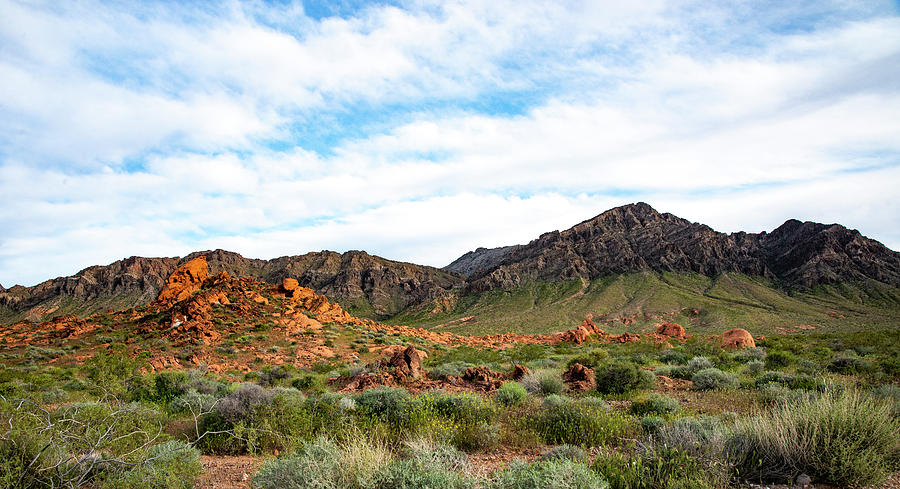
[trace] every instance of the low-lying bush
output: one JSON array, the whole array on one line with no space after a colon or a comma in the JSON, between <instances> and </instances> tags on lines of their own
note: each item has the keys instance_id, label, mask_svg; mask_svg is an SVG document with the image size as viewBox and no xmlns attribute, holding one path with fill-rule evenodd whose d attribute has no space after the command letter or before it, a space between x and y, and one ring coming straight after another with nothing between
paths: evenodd
<instances>
[{"instance_id":1,"label":"low-lying bush","mask_svg":"<svg viewBox=\"0 0 900 489\"><path fill-rule=\"evenodd\" d=\"M603 407L591 403L567 401L545 407L534 416L532 420L533 429L538 432L547 443L563 443L584 446L596 446L612 441L617 437L630 435L636 430L636 426L619 413L609 412Z\"/></svg>"},{"instance_id":2,"label":"low-lying bush","mask_svg":"<svg viewBox=\"0 0 900 489\"><path fill-rule=\"evenodd\" d=\"M694 374L692 378L694 389L703 391L733 388L737 386L738 382L736 376L732 374L724 372L716 368L710 368L701 370Z\"/></svg>"},{"instance_id":3,"label":"low-lying bush","mask_svg":"<svg viewBox=\"0 0 900 489\"><path fill-rule=\"evenodd\" d=\"M543 395L560 394L565 388L558 372L552 371L535 371L522 378L521 383L529 393L539 393Z\"/></svg>"},{"instance_id":4,"label":"low-lying bush","mask_svg":"<svg viewBox=\"0 0 900 489\"><path fill-rule=\"evenodd\" d=\"M620 394L632 391L648 389L652 388L655 380L655 376L652 372L642 369L633 363L617 361L601 365L596 369L595 374L598 392L602 394Z\"/></svg>"},{"instance_id":5,"label":"low-lying bush","mask_svg":"<svg viewBox=\"0 0 900 489\"><path fill-rule=\"evenodd\" d=\"M639 416L650 415L648 414L662 415L675 413L679 409L679 405L678 401L670 397L654 393L644 399L634 401L629 408L629 413Z\"/></svg>"},{"instance_id":6,"label":"low-lying bush","mask_svg":"<svg viewBox=\"0 0 900 489\"><path fill-rule=\"evenodd\" d=\"M527 397L528 393L524 386L517 382L506 382L495 392L495 399L501 404L505 406L513 406L521 404Z\"/></svg>"},{"instance_id":7,"label":"low-lying bush","mask_svg":"<svg viewBox=\"0 0 900 489\"><path fill-rule=\"evenodd\" d=\"M202 471L200 460L200 452L185 442L173 440L151 447L144 457L144 461L135 465L127 472L110 477L101 485L101 489L191 489Z\"/></svg>"},{"instance_id":8,"label":"low-lying bush","mask_svg":"<svg viewBox=\"0 0 900 489\"><path fill-rule=\"evenodd\" d=\"M566 459L557 459L529 463L515 462L506 469L495 474L493 481L489 485L490 489L606 489L610 486L603 478L584 464Z\"/></svg>"},{"instance_id":9,"label":"low-lying bush","mask_svg":"<svg viewBox=\"0 0 900 489\"><path fill-rule=\"evenodd\" d=\"M729 440L728 454L733 457L737 476L744 479L778 482L787 482L799 473L806 473L816 481L843 487L859 487L878 484L900 464L900 422L892 416L888 404L869 397L864 397L855 392L843 392L838 394L828 393L779 405L766 413L738 422L735 433Z\"/></svg>"},{"instance_id":10,"label":"low-lying bush","mask_svg":"<svg viewBox=\"0 0 900 489\"><path fill-rule=\"evenodd\" d=\"M613 452L597 457L592 468L607 480L611 489L711 489L716 487L715 482L705 471L705 469L699 461L676 449L657 449L642 455L637 454L629 456Z\"/></svg>"}]
</instances>

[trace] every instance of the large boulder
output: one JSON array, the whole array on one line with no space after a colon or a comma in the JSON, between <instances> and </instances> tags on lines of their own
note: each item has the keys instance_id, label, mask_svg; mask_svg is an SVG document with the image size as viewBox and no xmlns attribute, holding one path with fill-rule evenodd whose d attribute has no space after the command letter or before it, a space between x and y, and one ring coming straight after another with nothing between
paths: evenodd
<instances>
[{"instance_id":1,"label":"large boulder","mask_svg":"<svg viewBox=\"0 0 900 489\"><path fill-rule=\"evenodd\" d=\"M567 372L563 373L562 378L571 391L582 392L592 390L596 385L594 370L579 363L574 363Z\"/></svg>"},{"instance_id":2,"label":"large boulder","mask_svg":"<svg viewBox=\"0 0 900 489\"><path fill-rule=\"evenodd\" d=\"M657 329L657 334L671 338L680 339L685 340L686 334L684 327L679 324L675 323L664 323L659 325Z\"/></svg>"},{"instance_id":3,"label":"large boulder","mask_svg":"<svg viewBox=\"0 0 900 489\"><path fill-rule=\"evenodd\" d=\"M485 391L491 391L500 387L505 379L502 373L493 371L485 366L478 366L476 367L468 367L461 376L462 380L468 383L480 388Z\"/></svg>"},{"instance_id":4,"label":"large boulder","mask_svg":"<svg viewBox=\"0 0 900 489\"><path fill-rule=\"evenodd\" d=\"M206 258L202 256L193 259L185 263L176 269L168 278L157 298L157 302L162 303L175 303L191 297L193 293L200 289L210 273Z\"/></svg>"},{"instance_id":5,"label":"large boulder","mask_svg":"<svg viewBox=\"0 0 900 489\"><path fill-rule=\"evenodd\" d=\"M422 365L422 361L424 357L423 353L411 346L399 351L395 351L387 363L395 369L395 373L400 380L414 380L424 377L426 373Z\"/></svg>"},{"instance_id":6,"label":"large boulder","mask_svg":"<svg viewBox=\"0 0 900 489\"><path fill-rule=\"evenodd\" d=\"M526 366L519 364L515 364L512 373L510 374L510 378L517 381L521 379L530 374L530 370Z\"/></svg>"},{"instance_id":7,"label":"large boulder","mask_svg":"<svg viewBox=\"0 0 900 489\"><path fill-rule=\"evenodd\" d=\"M740 328L736 328L723 332L721 344L723 348L734 349L751 348L756 346L754 339L748 331Z\"/></svg>"}]
</instances>

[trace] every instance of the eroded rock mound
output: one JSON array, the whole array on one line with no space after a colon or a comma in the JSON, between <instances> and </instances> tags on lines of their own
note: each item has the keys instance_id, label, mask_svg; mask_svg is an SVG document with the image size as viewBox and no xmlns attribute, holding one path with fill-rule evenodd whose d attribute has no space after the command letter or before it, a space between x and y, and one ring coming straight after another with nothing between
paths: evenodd
<instances>
[{"instance_id":1,"label":"eroded rock mound","mask_svg":"<svg viewBox=\"0 0 900 489\"><path fill-rule=\"evenodd\" d=\"M571 391L578 392L582 392L590 390L596 387L595 375L594 370L579 363L574 363L562 376L563 381Z\"/></svg>"},{"instance_id":2,"label":"eroded rock mound","mask_svg":"<svg viewBox=\"0 0 900 489\"><path fill-rule=\"evenodd\" d=\"M394 352L388 361L388 365L394 368L395 375L399 381L414 380L424 377L426 373L422 365L422 361L425 357L424 353L416 349L411 345L401 351Z\"/></svg>"},{"instance_id":3,"label":"eroded rock mound","mask_svg":"<svg viewBox=\"0 0 900 489\"><path fill-rule=\"evenodd\" d=\"M209 275L209 268L205 257L200 256L187 262L176 269L169 277L157 298L157 303L164 304L169 304L181 301L191 297L192 294L200 289L202 285Z\"/></svg>"},{"instance_id":4,"label":"eroded rock mound","mask_svg":"<svg viewBox=\"0 0 900 489\"><path fill-rule=\"evenodd\" d=\"M515 364L511 373L510 378L517 381L520 380L530 373L530 370L526 366L519 364Z\"/></svg>"},{"instance_id":5,"label":"eroded rock mound","mask_svg":"<svg viewBox=\"0 0 900 489\"><path fill-rule=\"evenodd\" d=\"M664 323L659 325L656 332L657 334L671 338L684 340L686 337L686 333L684 327L679 324L675 323Z\"/></svg>"},{"instance_id":6,"label":"eroded rock mound","mask_svg":"<svg viewBox=\"0 0 900 489\"><path fill-rule=\"evenodd\" d=\"M723 332L721 344L723 348L734 349L752 348L756 346L753 336L746 329L737 328Z\"/></svg>"},{"instance_id":7,"label":"eroded rock mound","mask_svg":"<svg viewBox=\"0 0 900 489\"><path fill-rule=\"evenodd\" d=\"M575 328L571 329L559 334L557 338L559 342L571 342L577 344L581 344L593 335L595 335L599 338L607 335L603 330L599 329L593 321L591 316L587 316L584 320L581 325Z\"/></svg>"},{"instance_id":8,"label":"eroded rock mound","mask_svg":"<svg viewBox=\"0 0 900 489\"><path fill-rule=\"evenodd\" d=\"M475 367L468 367L461 377L463 381L488 392L494 390L501 386L505 377L502 373L493 371L485 366L479 366Z\"/></svg>"}]
</instances>

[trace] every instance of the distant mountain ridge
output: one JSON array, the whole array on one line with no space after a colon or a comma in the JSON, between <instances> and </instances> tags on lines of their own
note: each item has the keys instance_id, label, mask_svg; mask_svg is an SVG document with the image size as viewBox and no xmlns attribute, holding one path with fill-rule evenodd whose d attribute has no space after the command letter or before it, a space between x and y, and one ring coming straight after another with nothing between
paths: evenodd
<instances>
[{"instance_id":1,"label":"distant mountain ridge","mask_svg":"<svg viewBox=\"0 0 900 489\"><path fill-rule=\"evenodd\" d=\"M558 282L648 271L696 273L712 277L728 272L768 278L786 289L807 289L824 284L874 281L893 287L900 286L900 254L843 226L789 220L770 233L720 233L705 225L689 221L667 213L660 213L644 202L614 208L567 230L546 233L527 244L490 249L480 248L463 255L442 269L390 260L359 251L338 252L324 251L264 260L252 259L224 250L196 252L184 257L152 258L132 257L104 266L91 266L72 276L52 279L32 287L0 288L0 323L24 319L39 320L59 314L81 314L143 305L155 299L166 279L180 264L201 255L207 258L212 275L224 271L233 276L247 276L275 284L288 277L338 302L355 315L376 318L388 318L412 306L447 297L498 289L514 289L529 281Z\"/></svg>"},{"instance_id":2,"label":"distant mountain ridge","mask_svg":"<svg viewBox=\"0 0 900 489\"><path fill-rule=\"evenodd\" d=\"M847 281L875 280L893 286L900 286L900 254L875 241L864 237L857 231L835 224L827 225L789 220L770 233L720 233L705 225L691 222L668 213L660 213L644 202L614 208L564 231L546 233L527 244L494 249L481 249L465 254L444 269L467 275L468 289L472 291L513 288L527 280L555 281L582 278L591 279L603 276L647 270L659 272L692 272L710 276L731 272L774 279L787 288L810 288L817 285Z\"/></svg>"}]
</instances>

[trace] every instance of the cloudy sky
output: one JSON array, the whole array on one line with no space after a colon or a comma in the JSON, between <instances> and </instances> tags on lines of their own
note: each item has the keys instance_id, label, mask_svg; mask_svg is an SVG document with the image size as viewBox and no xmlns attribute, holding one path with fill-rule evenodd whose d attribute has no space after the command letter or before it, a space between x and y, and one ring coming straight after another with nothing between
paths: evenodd
<instances>
[{"instance_id":1,"label":"cloudy sky","mask_svg":"<svg viewBox=\"0 0 900 489\"><path fill-rule=\"evenodd\" d=\"M320 250L362 249L389 258L441 266L474 247L523 243L546 231L565 228L615 206L638 201L726 232L771 230L788 218L843 223L898 250L900 244L900 7L894 1L611 1L555 2L540 1L256 2L0 1L0 283L28 285L132 255L177 256L194 250L223 248L261 259Z\"/></svg>"}]
</instances>

